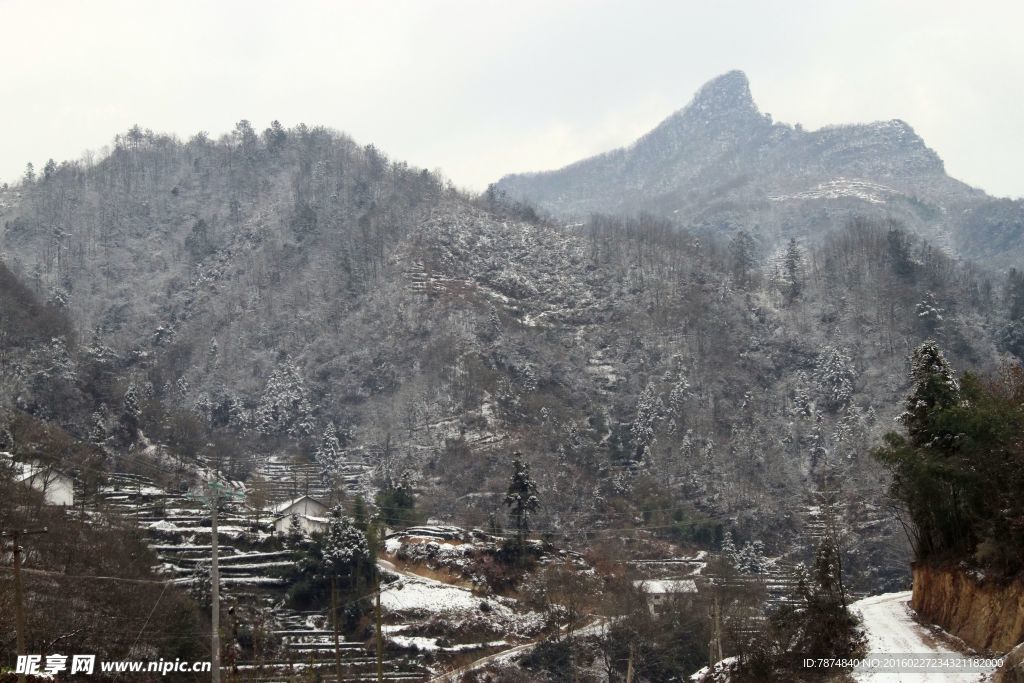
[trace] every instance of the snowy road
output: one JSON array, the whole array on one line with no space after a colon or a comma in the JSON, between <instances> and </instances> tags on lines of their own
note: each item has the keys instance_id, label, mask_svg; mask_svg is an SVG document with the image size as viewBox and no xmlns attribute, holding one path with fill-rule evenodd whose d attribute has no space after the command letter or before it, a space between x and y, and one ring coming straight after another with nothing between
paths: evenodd
<instances>
[{"instance_id":1,"label":"snowy road","mask_svg":"<svg viewBox=\"0 0 1024 683\"><path fill-rule=\"evenodd\" d=\"M867 650L870 656L895 655L926 657L942 657L957 658L963 655L936 638L927 629L916 622L908 604L912 593L908 591L874 596L855 602L851 607L863 617L863 624L868 636ZM854 672L854 680L864 683L966 683L984 680L983 673L962 673L938 670L925 673L882 673Z\"/></svg>"}]
</instances>

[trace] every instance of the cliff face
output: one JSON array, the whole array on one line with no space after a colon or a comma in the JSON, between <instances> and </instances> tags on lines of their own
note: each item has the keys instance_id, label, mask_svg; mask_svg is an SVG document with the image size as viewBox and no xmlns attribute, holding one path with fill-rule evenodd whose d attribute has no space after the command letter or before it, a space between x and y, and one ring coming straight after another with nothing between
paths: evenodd
<instances>
[{"instance_id":1,"label":"cliff face","mask_svg":"<svg viewBox=\"0 0 1024 683\"><path fill-rule=\"evenodd\" d=\"M937 624L978 651L1008 652L1024 640L1024 577L1009 582L981 581L955 568L921 566L913 567L913 586L912 607L925 619Z\"/></svg>"}]
</instances>

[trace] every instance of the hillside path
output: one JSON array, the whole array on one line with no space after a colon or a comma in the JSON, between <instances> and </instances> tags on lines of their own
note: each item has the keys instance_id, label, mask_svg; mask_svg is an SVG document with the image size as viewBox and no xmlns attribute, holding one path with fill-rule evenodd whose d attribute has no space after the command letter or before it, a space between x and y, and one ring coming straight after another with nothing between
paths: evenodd
<instances>
[{"instance_id":1,"label":"hillside path","mask_svg":"<svg viewBox=\"0 0 1024 683\"><path fill-rule=\"evenodd\" d=\"M868 638L867 650L870 656L900 655L918 657L956 658L964 656L916 621L909 605L910 591L868 597L853 604L851 608L861 615ZM859 683L971 683L986 680L985 674L980 672L970 673L937 670L924 673L885 673L855 672L852 677Z\"/></svg>"}]
</instances>

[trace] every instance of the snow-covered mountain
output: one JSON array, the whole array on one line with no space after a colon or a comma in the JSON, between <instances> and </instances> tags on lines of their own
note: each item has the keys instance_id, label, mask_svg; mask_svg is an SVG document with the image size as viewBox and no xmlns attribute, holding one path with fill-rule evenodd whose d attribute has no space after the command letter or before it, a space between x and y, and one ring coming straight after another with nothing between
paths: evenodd
<instances>
[{"instance_id":1,"label":"snow-covered mountain","mask_svg":"<svg viewBox=\"0 0 1024 683\"><path fill-rule=\"evenodd\" d=\"M757 109L745 73L733 70L706 83L689 104L629 146L586 159L554 171L506 176L497 183L498 189L559 215L650 212L670 217L683 226L728 233L741 229L756 230L767 240L816 235L845 223L853 214L895 219L962 256L996 257L1000 265L1011 265L1021 254L1020 238L1024 224L1024 206L1010 201L993 225L985 208L998 201L947 175L941 158L902 120L827 127L812 131L777 121ZM1006 233L1019 238L1007 253Z\"/></svg>"},{"instance_id":2,"label":"snow-covered mountain","mask_svg":"<svg viewBox=\"0 0 1024 683\"><path fill-rule=\"evenodd\" d=\"M959 368L991 366L1004 346L1001 330L1016 330L1016 308L992 294L1002 283L956 265L928 244L882 224L863 222L777 253L750 241L698 235L655 217L595 219L568 226L533 219L528 208L460 194L439 179L326 129L270 127L260 135L242 121L233 135L214 141L198 135L187 142L136 129L117 139L113 153L93 164L64 162L37 180L0 193L3 260L33 294L65 313L83 341L115 358L123 384L107 384L99 416L79 409L66 428L86 438L97 423L111 429L120 419L110 412L134 386L133 403L164 403L197 416L181 429L163 419L142 426L147 435L181 430L195 451L221 437L281 461L342 458L372 465L379 483L406 470L416 473L428 514L467 526L485 525L491 513L502 515L501 495L512 451L522 451L538 472L544 504L536 523L554 532L649 523L681 542L714 545L725 530L781 554L819 532L819 488L841 475L852 532L880 549L859 554L849 568L871 589L902 586L906 557L888 539L899 532L878 506L886 484L866 453L886 430L906 388L905 353L928 337L939 337ZM733 149L737 130L752 139L777 129L755 110L742 75L732 75L707 87L693 105L643 143L598 163L672 166L686 149L692 172L713 149ZM904 140L903 174L864 176L872 155L847 153L841 181L772 182L759 178L766 215L823 201L870 208L906 192L906 170L941 178L941 163L900 125L879 127L874 136ZM27 412L68 416L67 400L25 388L8 397ZM58 346L27 352L14 389L69 354ZM697 141L677 132L698 126L717 131ZM84 376L91 366L83 361L66 373ZM247 448L236 458L241 477Z\"/></svg>"}]
</instances>

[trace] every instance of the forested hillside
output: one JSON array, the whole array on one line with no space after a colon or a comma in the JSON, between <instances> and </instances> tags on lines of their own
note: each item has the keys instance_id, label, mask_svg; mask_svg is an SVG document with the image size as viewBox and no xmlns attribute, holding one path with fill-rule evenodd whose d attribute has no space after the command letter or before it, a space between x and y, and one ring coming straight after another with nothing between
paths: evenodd
<instances>
[{"instance_id":1,"label":"forested hillside","mask_svg":"<svg viewBox=\"0 0 1024 683\"><path fill-rule=\"evenodd\" d=\"M6 372L22 385L69 353L62 370L77 382L98 353L118 368L99 400L65 411L67 401L13 390L4 401L29 415L56 417L73 433L133 452L139 435L124 422L139 419L146 437L220 464L234 477L247 477L254 454L284 454L315 463L328 479L356 454L375 465L371 486L385 490L403 476L416 483L419 513L466 525L485 525L501 506L512 451L520 450L539 475L537 531L569 540L602 539L608 530L638 527L676 541L714 549L730 530L741 544L761 540L769 554L804 553L820 526L821 499L839 496L850 541L850 573L862 588L899 584L905 575L906 546L883 502L887 474L865 454L897 413L910 350L926 338L937 338L960 368L995 365L1021 313L1007 281L955 261L893 221L851 218L823 237L783 245L739 229L722 236L691 232L664 218L593 216L570 225L536 218L531 208L488 193L478 199L458 192L436 175L390 160L379 151L322 128L272 126L259 134L243 120L232 135L214 141L200 134L185 142L136 128L117 138L109 155L52 165L2 194L3 260L51 310L65 310L83 343L75 353L55 342Z\"/></svg>"},{"instance_id":2,"label":"forested hillside","mask_svg":"<svg viewBox=\"0 0 1024 683\"><path fill-rule=\"evenodd\" d=\"M16 597L7 560L12 541L23 548L21 585L26 596L20 606L31 616L26 632L21 634L30 652L58 646L62 651L90 652L102 657L118 657L138 646L137 652L158 649L170 656L197 658L205 654L193 635L204 630L196 605L181 590L160 584L153 569L157 559L145 546L137 526L102 508L87 515L48 505L43 492L24 485L16 476L28 462L43 482L61 472L77 478L80 492L96 491L112 468L122 464L130 470L152 467L104 451L100 444L107 436L89 432L90 416L116 389L117 366L97 348L79 346L67 316L56 306L42 301L0 263L0 523L5 561L0 579L0 656L6 662L13 660ZM150 619L125 609L127 605L147 605ZM102 631L92 628L97 622L106 625Z\"/></svg>"}]
</instances>

